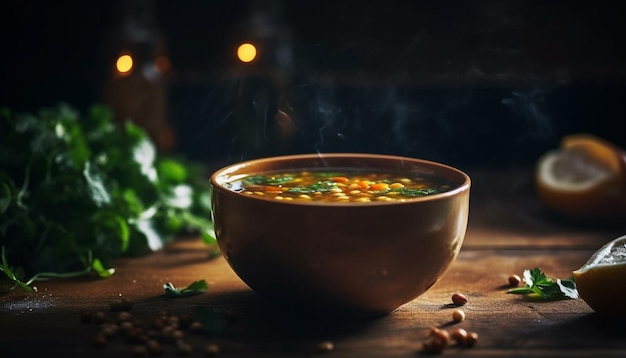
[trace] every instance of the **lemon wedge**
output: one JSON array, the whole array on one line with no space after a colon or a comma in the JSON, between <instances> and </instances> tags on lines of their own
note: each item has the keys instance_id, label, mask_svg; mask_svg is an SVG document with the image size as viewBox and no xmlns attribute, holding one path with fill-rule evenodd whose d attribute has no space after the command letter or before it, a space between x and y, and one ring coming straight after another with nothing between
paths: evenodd
<instances>
[{"instance_id":1,"label":"lemon wedge","mask_svg":"<svg viewBox=\"0 0 626 358\"><path fill-rule=\"evenodd\" d=\"M598 137L588 134L573 134L562 138L561 147L547 152L537 160L535 171L535 182L538 195L547 207L558 213L569 217L587 219L626 219L626 153L620 148Z\"/></svg>"},{"instance_id":2,"label":"lemon wedge","mask_svg":"<svg viewBox=\"0 0 626 358\"><path fill-rule=\"evenodd\" d=\"M580 297L595 311L599 313L618 314L626 314L626 234L611 241L595 252L585 264L580 268L572 273Z\"/></svg>"}]
</instances>

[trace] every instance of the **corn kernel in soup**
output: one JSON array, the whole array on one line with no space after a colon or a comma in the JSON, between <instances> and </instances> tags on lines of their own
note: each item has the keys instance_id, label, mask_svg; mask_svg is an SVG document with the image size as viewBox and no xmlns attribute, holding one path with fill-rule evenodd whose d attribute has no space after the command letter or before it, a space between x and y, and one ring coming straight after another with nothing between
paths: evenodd
<instances>
[{"instance_id":1,"label":"corn kernel in soup","mask_svg":"<svg viewBox=\"0 0 626 358\"><path fill-rule=\"evenodd\" d=\"M421 173L408 175L400 172L377 172L354 170L306 170L298 172L276 172L251 175L225 185L234 191L249 195L263 196L269 199L328 202L366 202L405 201L413 198L445 192L451 189L451 184L440 178L425 175Z\"/></svg>"}]
</instances>

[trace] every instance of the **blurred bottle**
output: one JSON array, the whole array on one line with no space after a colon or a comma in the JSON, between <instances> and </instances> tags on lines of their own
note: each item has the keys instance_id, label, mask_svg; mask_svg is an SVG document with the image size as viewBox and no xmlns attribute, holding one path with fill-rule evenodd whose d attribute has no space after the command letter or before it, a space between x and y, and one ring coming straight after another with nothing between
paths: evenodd
<instances>
[{"instance_id":1,"label":"blurred bottle","mask_svg":"<svg viewBox=\"0 0 626 358\"><path fill-rule=\"evenodd\" d=\"M103 90L103 103L109 106L113 111L117 120L122 121L129 120L146 130L161 153L172 151L175 145L175 135L172 126L168 123L167 86L167 75L171 68L166 44L156 25L156 2L149 0L131 0L129 1L118 1L114 8L114 15L117 20L107 39L105 53L108 71Z\"/></svg>"},{"instance_id":2,"label":"blurred bottle","mask_svg":"<svg viewBox=\"0 0 626 358\"><path fill-rule=\"evenodd\" d=\"M284 154L291 150L297 129L287 98L287 93L292 85L292 78L294 70L292 39L291 31L284 23L283 5L281 1L252 0L247 3L247 16L232 28L232 43L237 48L236 57L233 62L234 76L239 84L237 95L237 105L232 112L232 134L237 139L240 157L245 158ZM246 47L253 48L251 52L241 50Z\"/></svg>"}]
</instances>

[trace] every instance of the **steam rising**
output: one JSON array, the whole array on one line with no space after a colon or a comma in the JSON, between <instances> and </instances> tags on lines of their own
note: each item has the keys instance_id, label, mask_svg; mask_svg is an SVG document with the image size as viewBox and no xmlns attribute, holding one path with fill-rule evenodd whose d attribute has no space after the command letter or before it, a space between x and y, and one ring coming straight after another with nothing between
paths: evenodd
<instances>
[{"instance_id":1,"label":"steam rising","mask_svg":"<svg viewBox=\"0 0 626 358\"><path fill-rule=\"evenodd\" d=\"M323 151L327 137L338 137L340 140L346 137L340 133L345 126L345 121L340 117L342 113L342 109L338 106L332 103L327 99L321 96L317 96L310 105L312 116L320 125L318 132L319 134L318 141L314 144L315 152L319 153Z\"/></svg>"},{"instance_id":2,"label":"steam rising","mask_svg":"<svg viewBox=\"0 0 626 358\"><path fill-rule=\"evenodd\" d=\"M541 57L546 49L528 41L528 36L535 35L536 24L527 20L529 8L524 2L503 1L490 3L461 2L455 12L437 3L381 8L372 4L316 3L317 13L337 14L323 19L324 30L307 28L310 24L299 7L266 17L275 22L266 24L280 30L266 35L267 43L275 46L274 61L251 72L252 77L239 72L236 79L227 79L207 97L206 112L200 128L194 128L193 133L211 136L210 152L227 162L263 156L314 152L321 153L344 151L404 155L450 163L461 162L484 163L532 156L561 135L563 123L569 123L562 103L568 103L572 94L561 90L569 81L568 68L541 64ZM546 14L537 14L538 19L551 19L548 14L559 9L546 5ZM286 48L292 56L279 56Z\"/></svg>"},{"instance_id":3,"label":"steam rising","mask_svg":"<svg viewBox=\"0 0 626 358\"><path fill-rule=\"evenodd\" d=\"M198 136L209 133L215 140L210 143L218 146L212 150L228 153L223 161L230 162L264 156L302 153L361 152L402 155L447 162L462 161L488 161L498 156L513 155L513 151L522 151L526 143L546 141L555 136L554 121L548 105L554 89L540 87L511 91L468 87L456 89L430 89L395 86L341 87L305 83L289 87L286 93L274 93L264 84L253 86L246 88L230 87L233 91L227 93L227 101L216 99L211 100L219 107L207 113L207 121L193 133Z\"/></svg>"},{"instance_id":4,"label":"steam rising","mask_svg":"<svg viewBox=\"0 0 626 358\"><path fill-rule=\"evenodd\" d=\"M525 139L526 136L535 139L544 139L554 136L553 124L549 115L543 107L545 104L546 98L550 95L551 91L546 89L536 88L525 92L513 91L511 97L503 98L501 103L510 109L513 115L521 118L526 124L526 130L519 135L523 136L517 140Z\"/></svg>"}]
</instances>

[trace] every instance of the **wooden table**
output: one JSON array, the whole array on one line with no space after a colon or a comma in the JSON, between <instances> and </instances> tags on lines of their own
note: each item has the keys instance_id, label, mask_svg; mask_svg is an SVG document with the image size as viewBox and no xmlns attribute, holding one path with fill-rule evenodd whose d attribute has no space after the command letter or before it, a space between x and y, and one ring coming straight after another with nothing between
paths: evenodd
<instances>
[{"instance_id":1,"label":"wooden table","mask_svg":"<svg viewBox=\"0 0 626 358\"><path fill-rule=\"evenodd\" d=\"M471 348L450 346L440 354L447 356L560 357L626 357L626 325L623 318L604 317L594 313L582 299L547 302L539 302L506 293L508 276L513 273L521 275L524 269L538 267L551 276L566 278L603 244L626 233L626 227L586 226L559 221L547 214L534 194L529 170L501 170L478 169L467 171L473 180L469 226L462 251L443 278L425 294L386 316L364 320L322 318L294 311L280 304L264 301L241 282L222 258L207 259L208 248L195 239L182 239L164 250L147 257L119 260L115 276L104 280L80 279L37 282L37 293L29 294L17 291L0 296L0 357L60 356L131 356L133 347L119 333L101 350L91 346L100 325L93 323L82 324L79 319L82 311L103 311L109 321L114 321L120 313L110 311L109 303L126 296L135 302L129 314L145 323L145 332L161 310L181 317L200 307L225 313L225 327L213 333L184 331L185 339L193 349L189 356L207 356L206 345L217 344L223 357L302 357L324 355L339 357L414 357L421 354L421 345L431 327L462 328L479 333L479 341ZM164 297L163 283L170 282L181 288L200 278L210 283L208 292L195 296L173 299ZM463 308L466 318L462 323L452 324L451 294L462 291L470 300ZM319 342L332 341L334 350L322 354L318 349ZM164 342L163 355L177 355L173 344Z\"/></svg>"}]
</instances>

